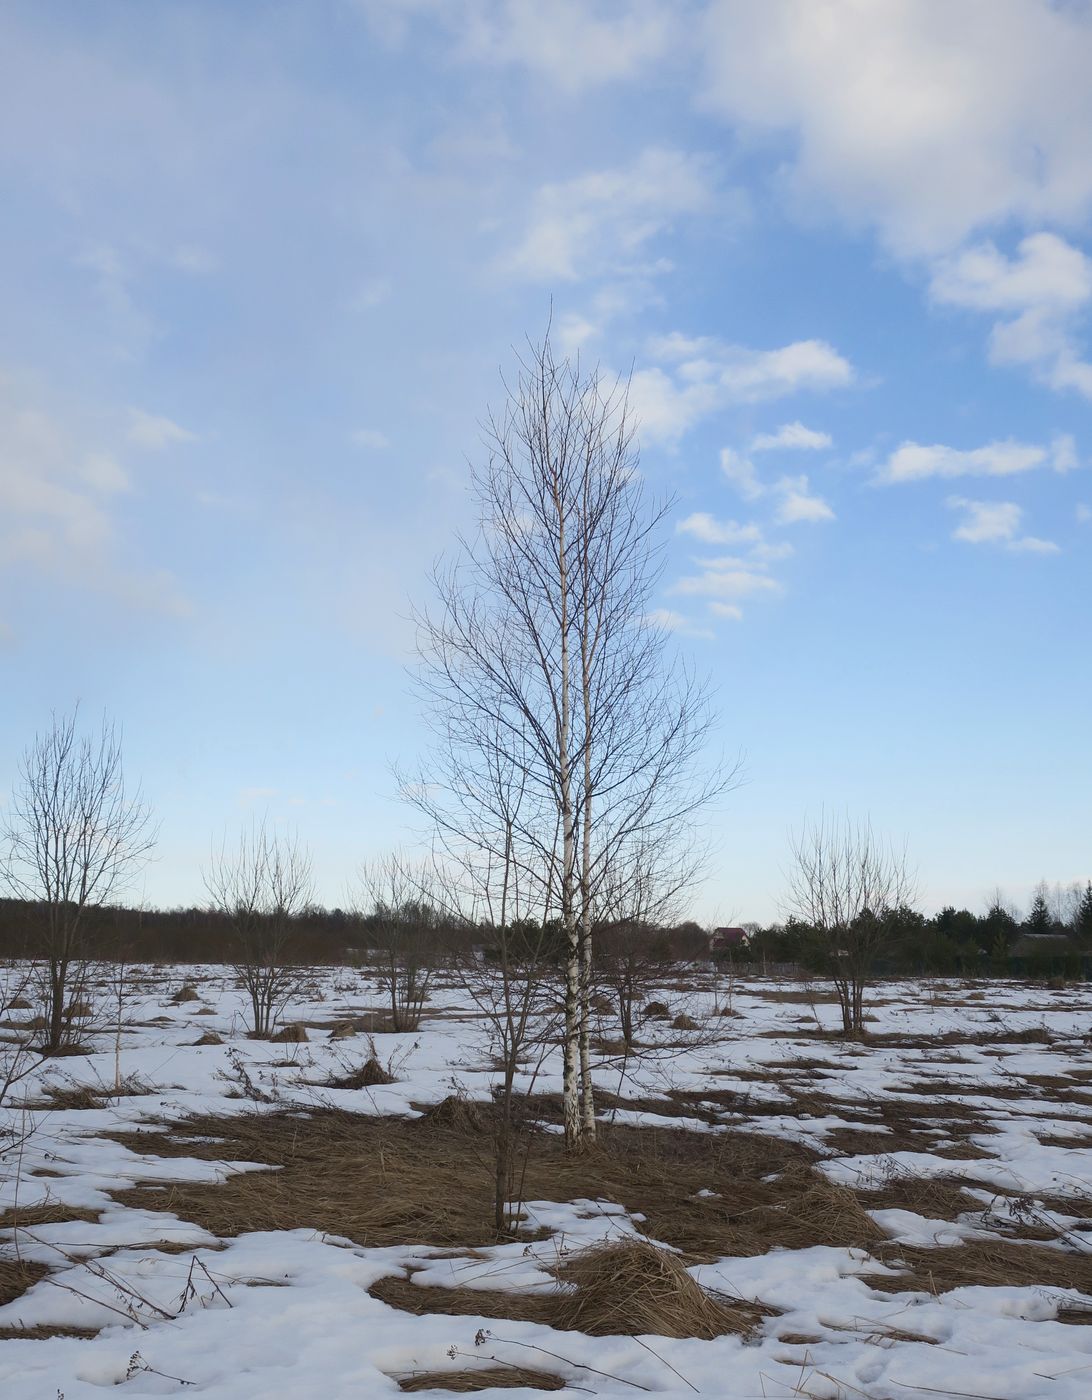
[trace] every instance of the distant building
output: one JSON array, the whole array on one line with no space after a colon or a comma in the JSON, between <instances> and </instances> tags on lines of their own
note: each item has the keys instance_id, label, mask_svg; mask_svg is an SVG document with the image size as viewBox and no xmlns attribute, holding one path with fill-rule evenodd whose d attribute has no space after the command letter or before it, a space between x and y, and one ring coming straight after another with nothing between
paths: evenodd
<instances>
[{"instance_id":1,"label":"distant building","mask_svg":"<svg viewBox=\"0 0 1092 1400\"><path fill-rule=\"evenodd\" d=\"M742 946L746 941L746 931L740 927L719 927L714 929L710 937L710 952L715 953L727 951Z\"/></svg>"}]
</instances>

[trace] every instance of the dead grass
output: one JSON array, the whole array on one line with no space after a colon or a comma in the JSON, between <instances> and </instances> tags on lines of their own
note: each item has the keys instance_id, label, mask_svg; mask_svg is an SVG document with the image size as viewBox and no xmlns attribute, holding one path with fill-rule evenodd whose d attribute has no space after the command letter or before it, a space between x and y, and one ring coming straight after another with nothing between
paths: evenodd
<instances>
[{"instance_id":1,"label":"dead grass","mask_svg":"<svg viewBox=\"0 0 1092 1400\"><path fill-rule=\"evenodd\" d=\"M490 1106L447 1099L420 1119L379 1118L323 1108L309 1114L275 1113L240 1117L191 1119L164 1132L119 1132L110 1136L138 1153L277 1164L277 1172L241 1172L220 1183L178 1183L159 1190L144 1186L113 1193L121 1203L175 1212L223 1237L249 1230L315 1228L371 1245L427 1244L465 1248L491 1243L493 1173ZM742 1209L800 1195L799 1177L784 1185L762 1182L761 1177L780 1168L806 1165L815 1155L798 1144L739 1131L714 1136L673 1129L603 1127L599 1146L578 1156L566 1155L557 1133L535 1132L523 1189L528 1199L605 1199L648 1217L648 1234L705 1262L727 1253L760 1253L766 1245L735 1222ZM697 1195L704 1188L720 1193L712 1198Z\"/></svg>"},{"instance_id":2,"label":"dead grass","mask_svg":"<svg viewBox=\"0 0 1092 1400\"><path fill-rule=\"evenodd\" d=\"M18 1298L48 1273L48 1269L44 1264L8 1257L0 1257L0 1306L4 1306Z\"/></svg>"},{"instance_id":3,"label":"dead grass","mask_svg":"<svg viewBox=\"0 0 1092 1400\"><path fill-rule=\"evenodd\" d=\"M395 1083L394 1077L383 1068L375 1057L370 1057L362 1066L342 1076L329 1081L324 1087L352 1090L358 1090Z\"/></svg>"},{"instance_id":4,"label":"dead grass","mask_svg":"<svg viewBox=\"0 0 1092 1400\"><path fill-rule=\"evenodd\" d=\"M29 1229L43 1226L76 1221L95 1223L100 1219L101 1211L48 1201L34 1205L14 1207L0 1213L0 1229Z\"/></svg>"},{"instance_id":5,"label":"dead grass","mask_svg":"<svg viewBox=\"0 0 1092 1400\"><path fill-rule=\"evenodd\" d=\"M679 1257L644 1241L610 1242L577 1254L560 1270L561 1281L570 1286L555 1298L554 1327L596 1336L649 1335L711 1339L725 1334L750 1335L765 1310L735 1304L702 1288L688 1272Z\"/></svg>"},{"instance_id":6,"label":"dead grass","mask_svg":"<svg viewBox=\"0 0 1092 1400\"><path fill-rule=\"evenodd\" d=\"M968 1241L960 1245L929 1247L894 1246L878 1254L888 1266L902 1270L896 1276L868 1276L867 1281L874 1289L889 1293L917 1291L939 1294L956 1288L975 1286L1000 1287L1050 1287L1070 1289L1092 1295L1092 1251L1081 1251L1047 1244L1000 1241Z\"/></svg>"},{"instance_id":7,"label":"dead grass","mask_svg":"<svg viewBox=\"0 0 1092 1400\"><path fill-rule=\"evenodd\" d=\"M29 1327L25 1326L0 1327L0 1341L27 1340L35 1341L61 1337L83 1339L89 1339L98 1335L98 1329L61 1325L40 1324Z\"/></svg>"},{"instance_id":8,"label":"dead grass","mask_svg":"<svg viewBox=\"0 0 1092 1400\"><path fill-rule=\"evenodd\" d=\"M565 1380L549 1373L511 1366L496 1366L458 1371L419 1372L397 1378L400 1390L411 1393L435 1390L444 1390L455 1393L476 1393L492 1389L511 1389L524 1388L545 1391L556 1391L565 1389Z\"/></svg>"},{"instance_id":9,"label":"dead grass","mask_svg":"<svg viewBox=\"0 0 1092 1400\"><path fill-rule=\"evenodd\" d=\"M411 1276L381 1278L369 1291L372 1296L398 1310L418 1315L472 1316L487 1319L536 1322L549 1327L555 1314L553 1294L526 1291L456 1287L421 1286L414 1283Z\"/></svg>"}]
</instances>

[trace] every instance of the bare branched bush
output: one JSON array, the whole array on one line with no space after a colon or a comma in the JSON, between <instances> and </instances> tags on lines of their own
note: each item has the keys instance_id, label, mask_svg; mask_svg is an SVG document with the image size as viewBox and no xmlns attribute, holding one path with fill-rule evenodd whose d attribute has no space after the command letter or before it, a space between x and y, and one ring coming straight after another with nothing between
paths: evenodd
<instances>
[{"instance_id":1,"label":"bare branched bush","mask_svg":"<svg viewBox=\"0 0 1092 1400\"><path fill-rule=\"evenodd\" d=\"M364 864L359 875L365 904L364 917L368 945L379 984L390 1004L393 1031L408 1032L417 1030L427 1001L432 977L441 959L443 918L430 898L429 869L396 852Z\"/></svg>"},{"instance_id":2,"label":"bare branched bush","mask_svg":"<svg viewBox=\"0 0 1092 1400\"><path fill-rule=\"evenodd\" d=\"M863 1032L863 998L878 956L892 944L900 911L913 902L916 882L907 868L906 853L876 838L869 821L854 822L847 818L828 818L825 814L792 839L792 858L784 909L798 924L822 971L832 979L841 1009L844 1036L860 1036Z\"/></svg>"},{"instance_id":3,"label":"bare branched bush","mask_svg":"<svg viewBox=\"0 0 1092 1400\"><path fill-rule=\"evenodd\" d=\"M271 1036L285 1005L298 984L299 974L293 958L293 921L312 903L311 856L295 837L274 831L264 820L241 832L233 847L224 839L219 850L213 852L203 878L213 907L230 920L234 968L249 998L251 1031L255 1037Z\"/></svg>"},{"instance_id":4,"label":"bare branched bush","mask_svg":"<svg viewBox=\"0 0 1092 1400\"><path fill-rule=\"evenodd\" d=\"M147 808L137 793L126 791L119 733L105 717L96 733L82 733L77 729L78 712L68 717L54 717L51 726L24 752L6 823L6 848L3 867L4 882L15 897L36 903L40 917L36 947L29 950L43 960L41 995L46 1023L43 1044L48 1052L58 1052L74 1040L74 1008L88 999L86 931L88 911L107 904L122 891L151 854L156 834Z\"/></svg>"}]
</instances>

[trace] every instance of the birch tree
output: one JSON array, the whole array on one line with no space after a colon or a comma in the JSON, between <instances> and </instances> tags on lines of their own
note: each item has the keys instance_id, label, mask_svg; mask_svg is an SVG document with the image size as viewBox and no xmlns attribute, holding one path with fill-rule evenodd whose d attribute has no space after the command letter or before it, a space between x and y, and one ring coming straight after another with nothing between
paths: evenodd
<instances>
[{"instance_id":1,"label":"birch tree","mask_svg":"<svg viewBox=\"0 0 1092 1400\"><path fill-rule=\"evenodd\" d=\"M627 385L555 357L548 337L521 360L502 409L484 424L485 461L471 473L478 514L476 534L459 539L455 560L432 574L437 603L419 616L422 688L435 727L433 753L409 794L443 832L454 832L482 789L495 788L493 767L519 779L519 802L484 840L509 844L509 863L519 867L523 896L561 924L565 941L563 1056L564 1131L571 1149L595 1136L589 1012L596 892L628 850L654 841L685 844L697 812L726 786L727 776L716 763L698 771L712 719L708 695L688 670L667 655L668 635L649 618L650 600L660 572L659 533L668 507L648 501L642 484Z\"/></svg>"}]
</instances>

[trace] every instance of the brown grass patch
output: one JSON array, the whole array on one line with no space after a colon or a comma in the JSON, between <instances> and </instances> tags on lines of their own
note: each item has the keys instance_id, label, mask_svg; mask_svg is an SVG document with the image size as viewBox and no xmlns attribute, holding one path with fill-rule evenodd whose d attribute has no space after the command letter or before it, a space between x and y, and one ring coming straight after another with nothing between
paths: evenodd
<instances>
[{"instance_id":1,"label":"brown grass patch","mask_svg":"<svg viewBox=\"0 0 1092 1400\"><path fill-rule=\"evenodd\" d=\"M95 1223L100 1219L101 1211L48 1201L29 1206L17 1206L0 1213L0 1229L29 1229L43 1226L76 1221Z\"/></svg>"},{"instance_id":2,"label":"brown grass patch","mask_svg":"<svg viewBox=\"0 0 1092 1400\"><path fill-rule=\"evenodd\" d=\"M89 1339L98 1335L98 1329L54 1324L38 1324L33 1326L0 1327L0 1341L27 1340L44 1340L59 1337L82 1339Z\"/></svg>"},{"instance_id":3,"label":"brown grass patch","mask_svg":"<svg viewBox=\"0 0 1092 1400\"><path fill-rule=\"evenodd\" d=\"M4 1306L21 1296L50 1271L45 1265L30 1261L0 1256L0 1306Z\"/></svg>"},{"instance_id":4,"label":"brown grass patch","mask_svg":"<svg viewBox=\"0 0 1092 1400\"><path fill-rule=\"evenodd\" d=\"M455 1393L475 1393L498 1388L524 1388L545 1391L556 1391L565 1389L565 1380L549 1373L513 1366L495 1366L486 1368L458 1371L418 1372L397 1379L400 1389L405 1392L420 1392L440 1389Z\"/></svg>"},{"instance_id":5,"label":"brown grass patch","mask_svg":"<svg viewBox=\"0 0 1092 1400\"><path fill-rule=\"evenodd\" d=\"M223 1237L249 1230L315 1228L371 1245L422 1244L468 1248L493 1242L493 1170L490 1108L455 1098L418 1120L357 1115L337 1110L191 1119L164 1132L123 1131L110 1136L138 1153L279 1165L280 1172L241 1172L220 1183L178 1183L163 1189L142 1186L113 1193L121 1203L171 1211ZM766 1183L759 1178L786 1166L807 1164L815 1155L797 1144L740 1131L713 1135L675 1129L602 1127L598 1146L581 1155L566 1155L558 1134L533 1131L524 1186L526 1199L603 1199L648 1216L648 1234L686 1252L689 1259L708 1261L727 1253L762 1253L763 1243L735 1222L742 1209L801 1194L798 1181ZM704 1188L719 1194L699 1197Z\"/></svg>"},{"instance_id":6,"label":"brown grass patch","mask_svg":"<svg viewBox=\"0 0 1092 1400\"><path fill-rule=\"evenodd\" d=\"M938 1294L964 1286L1049 1287L1072 1289L1092 1295L1092 1251L1080 1251L1043 1244L1000 1241L968 1241L961 1245L929 1247L895 1246L879 1255L888 1266L904 1270L896 1276L867 1276L866 1280L875 1290L891 1293L913 1290Z\"/></svg>"},{"instance_id":7,"label":"brown grass patch","mask_svg":"<svg viewBox=\"0 0 1092 1400\"><path fill-rule=\"evenodd\" d=\"M559 1277L572 1287L556 1296L554 1327L598 1336L649 1335L711 1339L726 1334L749 1335L765 1310L735 1304L702 1288L687 1271L679 1257L644 1241L609 1242L578 1254L563 1267Z\"/></svg>"},{"instance_id":8,"label":"brown grass patch","mask_svg":"<svg viewBox=\"0 0 1092 1400\"><path fill-rule=\"evenodd\" d=\"M372 1296L398 1310L418 1315L469 1316L512 1321L527 1321L551 1326L554 1316L554 1298L552 1294L500 1289L492 1290L463 1287L421 1286L414 1283L411 1276L386 1277L374 1284L369 1291Z\"/></svg>"}]
</instances>

